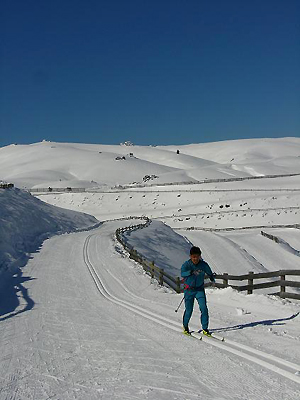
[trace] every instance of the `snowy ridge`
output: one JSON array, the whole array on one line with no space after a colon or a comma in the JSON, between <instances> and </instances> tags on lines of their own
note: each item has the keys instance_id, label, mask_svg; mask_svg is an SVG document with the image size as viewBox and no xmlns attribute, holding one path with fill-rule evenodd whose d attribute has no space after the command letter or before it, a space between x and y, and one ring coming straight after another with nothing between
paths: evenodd
<instances>
[{"instance_id":1,"label":"snowy ridge","mask_svg":"<svg viewBox=\"0 0 300 400\"><path fill-rule=\"evenodd\" d=\"M152 183L165 184L177 182L194 182L205 179L221 179L293 174L300 174L300 138L282 138L273 139L242 140L181 146L164 146L154 147L150 146L94 145L70 143L41 142L29 145L12 145L0 148L0 169L2 174L2 178L19 186L28 188L37 187L92 187L121 184L142 183L145 176L157 176Z\"/></svg>"}]
</instances>

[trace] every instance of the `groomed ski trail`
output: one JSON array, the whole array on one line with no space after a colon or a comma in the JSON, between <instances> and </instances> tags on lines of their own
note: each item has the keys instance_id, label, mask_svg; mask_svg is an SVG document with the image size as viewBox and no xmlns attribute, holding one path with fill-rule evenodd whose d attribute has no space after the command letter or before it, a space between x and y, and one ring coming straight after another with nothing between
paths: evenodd
<instances>
[{"instance_id":1,"label":"groomed ski trail","mask_svg":"<svg viewBox=\"0 0 300 400\"><path fill-rule=\"evenodd\" d=\"M195 399L218 400L275 400L299 400L299 384L285 376L248 359L244 351L237 349L238 355L225 349L228 343L219 348L211 342L192 340L181 333L182 308L180 314L174 311L181 297L159 286L143 273L142 268L119 251L113 238L116 229L131 223L124 221L106 222L98 230L62 235L46 240L38 252L32 254L19 279L22 291L9 292L18 305L6 296L7 306L0 323L0 400L83 400L143 399L148 400L190 400ZM213 315L223 315L225 309L217 303ZM222 320L220 316L215 322L228 325L227 313ZM275 343L280 339L270 334ZM225 304L228 298L224 291ZM274 361L267 361L274 365Z\"/></svg>"},{"instance_id":2,"label":"groomed ski trail","mask_svg":"<svg viewBox=\"0 0 300 400\"><path fill-rule=\"evenodd\" d=\"M246 345L237 343L231 340L226 339L226 342L214 341L213 339L203 336L203 341L213 346L255 363L295 382L300 384L300 376L296 375L300 370L300 365L295 364L259 350L254 349ZM99 232L90 234L85 241L83 251L85 263L100 294L108 300L119 306L126 308L126 309L178 333L182 333L182 326L175 321L171 319L148 310L144 307L141 307L120 299L111 293L107 285L105 285L102 278L91 262L89 256L89 243L92 237L95 237L102 234ZM124 289L129 293L133 295L128 289ZM125 288L123 284L121 285Z\"/></svg>"}]
</instances>

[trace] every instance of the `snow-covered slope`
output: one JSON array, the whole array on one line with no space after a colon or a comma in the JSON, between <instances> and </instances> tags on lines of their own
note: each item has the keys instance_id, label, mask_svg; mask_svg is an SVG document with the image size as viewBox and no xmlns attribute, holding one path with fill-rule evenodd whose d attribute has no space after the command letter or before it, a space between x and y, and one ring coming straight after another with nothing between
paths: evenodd
<instances>
[{"instance_id":1,"label":"snow-covered slope","mask_svg":"<svg viewBox=\"0 0 300 400\"><path fill-rule=\"evenodd\" d=\"M147 227L127 235L128 242L151 261L178 276L183 261L189 257L190 242L202 248L204 258L215 272L237 274L284 269L299 269L300 175L246 180L195 184L196 179L247 177L269 174L299 174L299 138L283 138L224 142L182 146L110 146L43 142L31 145L13 145L0 149L0 178L22 186L89 188L96 187L94 191L63 193L45 193L39 196L44 202L18 189L0 190L0 251L2 266L23 263L0 289L0 400L16 399L21 400L143 399L152 400L186 399L229 400L298 400L300 393L299 305L297 301L266 296L267 289L257 290L251 296L228 289L210 289L206 290L210 316L210 330L225 337L225 343L206 338L199 342L181 334L184 305L175 313L183 296L159 285L133 261L114 238L115 229L137 223L130 216L149 216L153 222ZM198 309L196 305L189 327L194 330L201 328ZM97 229L61 235L54 234L91 227L98 221L106 221ZM278 243L261 234L261 230L281 238ZM115 185L141 181L144 186L131 185L126 189ZM142 182L144 176L154 174L148 182ZM74 211L90 213L94 218ZM169 184L153 186L155 182ZM295 287L286 291L300 291Z\"/></svg>"},{"instance_id":2,"label":"snow-covered slope","mask_svg":"<svg viewBox=\"0 0 300 400\"><path fill-rule=\"evenodd\" d=\"M43 240L52 235L91 227L99 223L94 217L81 213L63 209L49 205L32 196L27 192L17 189L0 189L0 275L9 269L14 269L14 267L24 264L28 259L30 252L37 251Z\"/></svg>"},{"instance_id":3,"label":"snow-covered slope","mask_svg":"<svg viewBox=\"0 0 300 400\"><path fill-rule=\"evenodd\" d=\"M174 185L161 187L154 186L150 188L133 189L125 191L121 189L113 192L85 193L63 193L43 194L39 196L42 200L57 206L75 210L80 210L93 215L99 220L131 216L138 216L145 215L151 218L156 218L163 221L170 226L178 228L188 228L192 227L210 229L240 228L245 227L283 225L300 223L300 176L296 177L265 179L259 181L235 182L195 185L178 186Z\"/></svg>"},{"instance_id":4,"label":"snow-covered slope","mask_svg":"<svg viewBox=\"0 0 300 400\"><path fill-rule=\"evenodd\" d=\"M211 143L180 146L180 150L184 153L196 157L203 157L220 164L224 164L237 171L243 172L250 175L256 176L272 174L284 174L300 172L300 138L278 138L276 139L249 139L228 141ZM170 151L174 151L176 146L166 146Z\"/></svg>"},{"instance_id":5,"label":"snow-covered slope","mask_svg":"<svg viewBox=\"0 0 300 400\"><path fill-rule=\"evenodd\" d=\"M225 336L225 343L212 339L199 341L182 335L182 315L184 307L174 313L183 296L159 287L131 260L121 250L111 238L118 227L126 225L126 221L104 223L99 229L51 238L44 243L39 253L34 254L28 263L22 277L15 277L11 283L10 291L0 293L0 345L1 349L0 368L0 399L37 400L55 399L72 400L140 399L155 400L192 400L196 399L215 400L299 400L300 318L297 314L298 306L290 302L258 295L247 296L228 289L222 290L208 290L207 295L210 314L210 327L215 334ZM199 313L196 307L190 325L191 329L200 329Z\"/></svg>"},{"instance_id":6,"label":"snow-covered slope","mask_svg":"<svg viewBox=\"0 0 300 400\"><path fill-rule=\"evenodd\" d=\"M42 187L89 187L130 183L136 181L142 181L145 175L156 175L164 182L164 175L168 174L167 180L191 180L185 173L177 168L166 166L156 162L130 155L132 149L125 146L115 146L68 144L43 142L30 145L14 145L0 149L0 158L3 163L0 167L2 174L2 179L8 180L18 185L30 188L35 186Z\"/></svg>"},{"instance_id":7,"label":"snow-covered slope","mask_svg":"<svg viewBox=\"0 0 300 400\"><path fill-rule=\"evenodd\" d=\"M151 262L154 261L155 265L162 269L166 272L174 276L180 276L179 268L188 257L189 251L192 243L177 233L165 224L159 221L152 221L150 225L145 228L132 231L126 231L123 235L124 241L131 246Z\"/></svg>"},{"instance_id":8,"label":"snow-covered slope","mask_svg":"<svg viewBox=\"0 0 300 400\"><path fill-rule=\"evenodd\" d=\"M12 182L21 187L91 187L142 182L146 175L156 175L155 183L191 182L199 180L210 179L255 176L270 174L284 174L300 172L300 138L283 138L281 139L265 139L241 140L181 146L162 146L158 147L148 146L100 145L44 142L27 145L12 145L0 148L0 164L1 178Z\"/></svg>"},{"instance_id":9,"label":"snow-covered slope","mask_svg":"<svg viewBox=\"0 0 300 400\"><path fill-rule=\"evenodd\" d=\"M195 157L201 157L222 164L239 164L250 163L253 165L257 162L271 162L284 157L290 157L295 158L300 157L300 138L292 137L285 137L281 138L244 139L240 140L230 140L219 142L214 142L199 144L192 144L180 146L163 146L164 150L175 151L177 148L185 154Z\"/></svg>"}]
</instances>

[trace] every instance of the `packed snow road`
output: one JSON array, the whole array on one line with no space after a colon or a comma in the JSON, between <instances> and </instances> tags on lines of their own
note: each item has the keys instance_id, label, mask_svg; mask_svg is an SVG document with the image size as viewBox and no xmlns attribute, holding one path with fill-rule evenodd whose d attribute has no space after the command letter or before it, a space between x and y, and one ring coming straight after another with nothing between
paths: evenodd
<instances>
[{"instance_id":1,"label":"packed snow road","mask_svg":"<svg viewBox=\"0 0 300 400\"><path fill-rule=\"evenodd\" d=\"M124 255L113 239L114 231L127 222L109 222L94 231L58 236L46 241L38 253L33 254L22 274L16 275L1 298L0 337L0 399L32 399L170 399L294 399L299 398L299 382L298 367L292 356L268 354L267 345L259 350L238 341L232 341L230 335L226 336L225 344L212 340L198 341L181 334L181 313L173 313L182 296L159 287L133 262ZM222 326L235 321L226 315L229 305L223 305L216 299L211 310L211 326ZM197 328L198 314L196 309L192 322ZM299 341L293 338L292 343L298 345ZM285 340L276 336L275 340ZM255 333L264 334L264 330Z\"/></svg>"}]
</instances>

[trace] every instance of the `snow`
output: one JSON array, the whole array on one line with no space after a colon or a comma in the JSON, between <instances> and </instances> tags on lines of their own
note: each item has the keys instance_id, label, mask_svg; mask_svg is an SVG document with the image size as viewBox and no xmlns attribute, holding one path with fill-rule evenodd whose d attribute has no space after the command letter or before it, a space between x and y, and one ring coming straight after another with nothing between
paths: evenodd
<instances>
[{"instance_id":1,"label":"snow","mask_svg":"<svg viewBox=\"0 0 300 400\"><path fill-rule=\"evenodd\" d=\"M11 269L14 273L16 268L26 263L29 257L29 253L36 251L45 239L50 236L80 229L85 229L99 223L94 217L48 205L26 192L14 188L12 189L0 189L0 276Z\"/></svg>"},{"instance_id":2,"label":"snow","mask_svg":"<svg viewBox=\"0 0 300 400\"><path fill-rule=\"evenodd\" d=\"M126 244L133 247L140 254L150 261L154 261L155 265L162 269L166 272L174 276L180 276L180 267L185 261L191 247L192 243L177 233L168 226L159 221L152 221L149 226L140 230L127 231L122 235Z\"/></svg>"},{"instance_id":3,"label":"snow","mask_svg":"<svg viewBox=\"0 0 300 400\"><path fill-rule=\"evenodd\" d=\"M76 180L83 187L90 187L102 185L127 184L134 182L142 182L143 176L155 174L159 176L154 183L190 182L200 179L238 177L272 173L277 174L300 173L300 140L296 138L285 138L281 139L264 139L240 140L215 143L187 145L183 146L161 146L157 147L145 146L102 145L76 144L49 142L45 141L28 145L12 145L0 148L0 169L3 179L11 180L20 187L61 187L63 181L67 187ZM125 156L126 160L115 160L120 157ZM180 149L180 155L175 152Z\"/></svg>"},{"instance_id":4,"label":"snow","mask_svg":"<svg viewBox=\"0 0 300 400\"><path fill-rule=\"evenodd\" d=\"M0 189L0 283L0 399L159 399L283 399L298 399L300 394L300 327L299 302L266 295L267 289L255 291L251 296L230 289L207 289L211 331L225 339L224 343L214 339L198 341L180 334L184 305L175 313L182 297L149 277L138 264L131 260L115 238L116 228L137 224L137 220L128 217L148 216L151 220L149 227L125 233L125 239L146 257L176 276L192 244L199 245L205 259L215 272L238 274L286 269L300 269L299 244L299 175L267 178L262 175L299 174L300 139L294 138L244 140L181 146L116 146L43 142L30 145L12 145L0 149L1 180L12 183L21 188L85 188L83 192L30 194L21 189ZM206 179L258 176L262 179L197 183ZM200 329L199 314L196 305L190 325L191 329ZM279 244L261 235L261 230L280 238ZM159 176L145 183L142 178L146 175Z\"/></svg>"}]
</instances>

